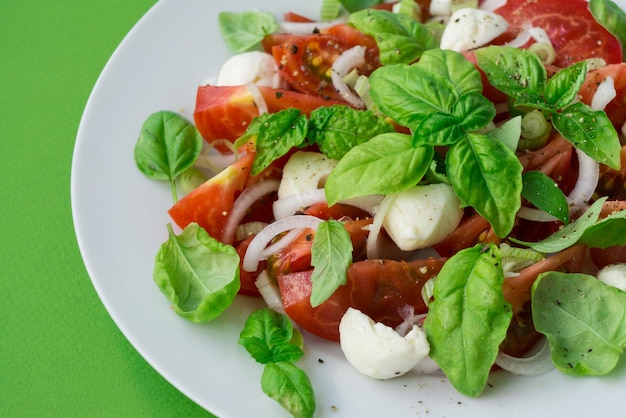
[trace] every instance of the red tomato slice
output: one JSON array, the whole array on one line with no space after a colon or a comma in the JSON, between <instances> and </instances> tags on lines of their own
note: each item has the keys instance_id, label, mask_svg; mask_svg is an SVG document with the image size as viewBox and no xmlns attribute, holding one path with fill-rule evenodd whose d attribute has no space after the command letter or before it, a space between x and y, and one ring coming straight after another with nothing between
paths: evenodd
<instances>
[{"instance_id":1,"label":"red tomato slice","mask_svg":"<svg viewBox=\"0 0 626 418\"><path fill-rule=\"evenodd\" d=\"M254 117L258 116L259 112L252 96L246 86L216 86L206 85L199 87L197 91L194 118L195 123L200 133L206 141L211 142L217 139L225 139L234 141L243 134ZM287 108L299 108L306 114L319 107L346 103L335 101L330 101L316 96L303 94L285 89L274 89L269 87L259 86L258 88L266 103L270 113L274 113Z\"/></svg>"},{"instance_id":2,"label":"red tomato slice","mask_svg":"<svg viewBox=\"0 0 626 418\"><path fill-rule=\"evenodd\" d=\"M239 290L239 294L250 296L261 296L259 291L255 283L261 271L265 270L265 261L260 261L257 271L253 272L248 272L243 269L240 263L240 279L241 285ZM254 236L250 236L237 244L236 249L241 261L244 257L248 247Z\"/></svg>"},{"instance_id":3,"label":"red tomato slice","mask_svg":"<svg viewBox=\"0 0 626 418\"><path fill-rule=\"evenodd\" d=\"M553 0L549 1L513 0L508 0L505 5L494 11L504 17L510 25L506 33L498 40L507 41L513 39L529 24L544 29L551 41L556 53L556 60L554 64L559 67L565 67L588 58L603 58L608 64L622 62L622 51L618 40L599 24L595 20L591 14L586 0Z\"/></svg>"},{"instance_id":4,"label":"red tomato slice","mask_svg":"<svg viewBox=\"0 0 626 418\"><path fill-rule=\"evenodd\" d=\"M617 130L619 131L626 122L626 63L619 63L610 65L594 70L590 71L579 93L581 97L581 101L590 105L600 83L609 77L613 79L616 92L616 97L606 106L605 111Z\"/></svg>"},{"instance_id":5,"label":"red tomato slice","mask_svg":"<svg viewBox=\"0 0 626 418\"><path fill-rule=\"evenodd\" d=\"M416 313L425 313L427 309L421 295L421 290L425 282L439 272L446 259L433 259L409 262L386 260L368 260L356 262L349 268L346 285L339 287L332 296L318 307L313 308L310 303L312 283L310 279L313 270L278 276L278 281L285 311L293 321L308 331L322 338L335 341L339 341L339 324L343 315L349 307L357 308L375 320L394 328L404 321L398 310L408 305L413 306Z\"/></svg>"},{"instance_id":6,"label":"red tomato slice","mask_svg":"<svg viewBox=\"0 0 626 418\"><path fill-rule=\"evenodd\" d=\"M374 39L345 24L340 24L321 30L316 34L304 36L279 34L267 36L263 43L265 50L271 52L279 66L279 70L283 78L293 90L319 96L329 99L345 102L335 89L331 79L331 67L335 60L340 54L356 45L366 46L366 65L360 69L362 74L368 75L379 65L378 56L378 50Z\"/></svg>"},{"instance_id":7,"label":"red tomato slice","mask_svg":"<svg viewBox=\"0 0 626 418\"><path fill-rule=\"evenodd\" d=\"M254 157L254 152L248 152L244 156L198 187L177 202L168 212L179 227L184 228L191 222L196 222L208 232L211 237L221 241L225 225L237 195L243 190L250 176L250 172ZM230 245L232 242L223 242Z\"/></svg>"}]
</instances>

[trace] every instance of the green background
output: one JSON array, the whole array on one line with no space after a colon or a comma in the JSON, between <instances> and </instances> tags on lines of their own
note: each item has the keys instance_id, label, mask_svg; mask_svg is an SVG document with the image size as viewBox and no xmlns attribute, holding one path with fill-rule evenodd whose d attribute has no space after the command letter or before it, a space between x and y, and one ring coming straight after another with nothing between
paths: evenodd
<instances>
[{"instance_id":1,"label":"green background","mask_svg":"<svg viewBox=\"0 0 626 418\"><path fill-rule=\"evenodd\" d=\"M156 0L110 0L88 1L62 0L1 0L0 5L0 180L1 184L0 219L0 417L199 417L212 416L175 389L143 360L117 328L99 300L83 265L73 229L70 200L70 176L73 147L83 109L99 74L116 47L130 29Z\"/></svg>"}]
</instances>

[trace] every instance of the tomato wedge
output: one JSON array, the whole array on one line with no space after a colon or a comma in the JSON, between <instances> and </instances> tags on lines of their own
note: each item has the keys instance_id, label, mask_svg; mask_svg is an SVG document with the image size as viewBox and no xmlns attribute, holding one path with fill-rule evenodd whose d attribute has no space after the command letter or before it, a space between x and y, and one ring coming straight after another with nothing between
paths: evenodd
<instances>
[{"instance_id":1,"label":"tomato wedge","mask_svg":"<svg viewBox=\"0 0 626 418\"><path fill-rule=\"evenodd\" d=\"M408 305L414 307L416 313L425 313L427 309L421 295L421 289L427 280L437 274L445 262L444 258L433 258L409 262L388 260L368 260L356 262L349 268L346 285L339 287L332 296L318 307L313 308L310 303L312 270L278 276L278 282L285 310L292 320L306 330L322 338L335 341L339 341L339 324L343 315L349 307L359 309L376 321L395 328L404 321L398 310Z\"/></svg>"},{"instance_id":2,"label":"tomato wedge","mask_svg":"<svg viewBox=\"0 0 626 418\"><path fill-rule=\"evenodd\" d=\"M556 53L556 60L554 64L558 67L566 67L587 58L603 58L607 64L618 63L622 61L622 51L618 40L599 24L595 20L591 14L586 0L554 0L548 1L509 0L494 12L504 17L510 25L507 31L499 40L505 42L511 40L524 30L524 26L530 25L544 29L551 41Z\"/></svg>"},{"instance_id":3,"label":"tomato wedge","mask_svg":"<svg viewBox=\"0 0 626 418\"><path fill-rule=\"evenodd\" d=\"M619 63L605 66L601 68L590 71L579 92L581 97L581 101L587 104L591 104L593 97L602 81L610 77L612 78L616 92L616 97L608 103L604 110L618 132L626 122L626 63Z\"/></svg>"},{"instance_id":4,"label":"tomato wedge","mask_svg":"<svg viewBox=\"0 0 626 418\"><path fill-rule=\"evenodd\" d=\"M219 86L205 85L198 87L194 115L195 124L203 138L210 143L218 139L226 139L233 142L243 134L254 117L259 116L259 111L252 95L246 86ZM284 89L275 89L263 86L257 86L267 105L269 113L274 113L287 108L299 108L306 114L319 107L335 104L346 104L342 102L326 100L320 97L300 93Z\"/></svg>"},{"instance_id":5,"label":"tomato wedge","mask_svg":"<svg viewBox=\"0 0 626 418\"><path fill-rule=\"evenodd\" d=\"M222 238L223 231L236 197L244 188L248 180L255 154L249 151L244 156L198 187L181 199L169 209L168 213L180 228L184 228L192 222L196 222L207 231L210 236L226 244L231 244L231 242L225 242Z\"/></svg>"}]
</instances>

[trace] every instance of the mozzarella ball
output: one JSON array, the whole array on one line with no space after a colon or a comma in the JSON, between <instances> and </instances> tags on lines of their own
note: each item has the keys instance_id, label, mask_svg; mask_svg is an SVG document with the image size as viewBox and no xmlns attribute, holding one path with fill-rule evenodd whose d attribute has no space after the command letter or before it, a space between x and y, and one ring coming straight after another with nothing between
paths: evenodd
<instances>
[{"instance_id":1,"label":"mozzarella ball","mask_svg":"<svg viewBox=\"0 0 626 418\"><path fill-rule=\"evenodd\" d=\"M450 185L444 184L430 184L432 185L417 186L387 197L390 201L388 209L383 218L383 226L396 245L403 251L410 251L429 247L439 242L456 229L463 215L463 211L460 205L460 201Z\"/></svg>"},{"instance_id":2,"label":"mozzarella ball","mask_svg":"<svg viewBox=\"0 0 626 418\"><path fill-rule=\"evenodd\" d=\"M626 292L626 264L620 263L609 265L601 269L597 274L597 279L608 285L613 286L621 290Z\"/></svg>"},{"instance_id":3,"label":"mozzarella ball","mask_svg":"<svg viewBox=\"0 0 626 418\"><path fill-rule=\"evenodd\" d=\"M349 363L363 374L376 379L387 379L400 376L411 370L420 362L427 357L430 349L425 333L415 324L407 335L403 337L391 328L381 323L377 323L357 309L349 308L342 318L339 328L341 348Z\"/></svg>"},{"instance_id":4,"label":"mozzarella ball","mask_svg":"<svg viewBox=\"0 0 626 418\"><path fill-rule=\"evenodd\" d=\"M278 67L272 55L261 51L252 51L232 56L223 65L219 73L217 81L217 86L223 86L246 85L252 83L259 86L265 86L275 88L279 88L283 87L283 81L278 71Z\"/></svg>"},{"instance_id":5,"label":"mozzarella ball","mask_svg":"<svg viewBox=\"0 0 626 418\"><path fill-rule=\"evenodd\" d=\"M478 9L465 8L456 11L451 16L443 32L440 44L441 48L461 52L471 50L477 48L486 44L505 32L508 27L508 22L501 16L494 13Z\"/></svg>"},{"instance_id":6,"label":"mozzarella ball","mask_svg":"<svg viewBox=\"0 0 626 418\"><path fill-rule=\"evenodd\" d=\"M336 165L338 161L330 159L320 152L296 151L289 159L284 168L282 177L278 192L279 199L292 195L311 191L322 188L328 175Z\"/></svg>"}]
</instances>

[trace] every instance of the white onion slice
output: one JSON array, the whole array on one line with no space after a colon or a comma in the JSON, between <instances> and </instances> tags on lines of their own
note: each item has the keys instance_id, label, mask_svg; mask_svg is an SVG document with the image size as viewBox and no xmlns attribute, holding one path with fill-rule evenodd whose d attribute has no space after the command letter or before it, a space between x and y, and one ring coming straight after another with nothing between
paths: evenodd
<instances>
[{"instance_id":1,"label":"white onion slice","mask_svg":"<svg viewBox=\"0 0 626 418\"><path fill-rule=\"evenodd\" d=\"M279 32L284 33L300 35L309 35L314 33L319 30L328 28L337 24L346 22L346 17L343 17L332 20L323 22L279 22Z\"/></svg>"},{"instance_id":2,"label":"white onion slice","mask_svg":"<svg viewBox=\"0 0 626 418\"><path fill-rule=\"evenodd\" d=\"M273 281L266 270L263 270L259 275L255 283L256 286L263 299L269 308L277 312L285 314L284 308L279 288L277 283Z\"/></svg>"},{"instance_id":3,"label":"white onion slice","mask_svg":"<svg viewBox=\"0 0 626 418\"><path fill-rule=\"evenodd\" d=\"M244 190L235 201L232 209L229 215L222 234L222 242L227 243L232 243L234 239L236 228L244 217L251 206L254 203L262 197L270 193L278 190L279 185L279 181L277 180L268 179L257 183L244 189Z\"/></svg>"},{"instance_id":4,"label":"white onion slice","mask_svg":"<svg viewBox=\"0 0 626 418\"><path fill-rule=\"evenodd\" d=\"M487 0L483 1L479 8L483 10L493 12L497 9L507 4L507 0Z\"/></svg>"},{"instance_id":5,"label":"white onion slice","mask_svg":"<svg viewBox=\"0 0 626 418\"><path fill-rule=\"evenodd\" d=\"M231 141L225 139L221 140L219 139L211 142L211 143L204 146L195 164L195 168L207 169L214 173L218 173L228 166L232 164L237 160L238 156L233 144ZM218 146L230 150L226 153L223 153L217 149Z\"/></svg>"},{"instance_id":6,"label":"white onion slice","mask_svg":"<svg viewBox=\"0 0 626 418\"><path fill-rule=\"evenodd\" d=\"M247 83L246 87L248 91L251 95L259 112L259 115L262 115L268 113L268 106L257 85L253 83Z\"/></svg>"},{"instance_id":7,"label":"white onion slice","mask_svg":"<svg viewBox=\"0 0 626 418\"><path fill-rule=\"evenodd\" d=\"M277 200L273 204L273 211L275 219L281 219L293 215L302 209L310 206L316 203L326 202L326 198L324 192L324 188L305 192L293 194Z\"/></svg>"},{"instance_id":8,"label":"white onion slice","mask_svg":"<svg viewBox=\"0 0 626 418\"><path fill-rule=\"evenodd\" d=\"M366 48L362 46L358 45L345 51L337 57L333 63L331 70L331 78L335 88L342 98L352 105L358 108L362 108L365 107L363 100L351 90L344 80L344 77L353 69L365 63L365 54Z\"/></svg>"},{"instance_id":9,"label":"white onion slice","mask_svg":"<svg viewBox=\"0 0 626 418\"><path fill-rule=\"evenodd\" d=\"M609 76L602 81L601 81L597 87L597 89L592 98L591 105L590 105L593 110L604 110L607 105L617 96L613 77Z\"/></svg>"},{"instance_id":10,"label":"white onion slice","mask_svg":"<svg viewBox=\"0 0 626 418\"><path fill-rule=\"evenodd\" d=\"M512 47L519 48L523 46L528 42L529 42L531 38L531 34L529 30L527 29L522 30L517 36L506 44L508 46Z\"/></svg>"},{"instance_id":11,"label":"white onion slice","mask_svg":"<svg viewBox=\"0 0 626 418\"><path fill-rule=\"evenodd\" d=\"M539 42L551 44L551 41L546 32L543 28L539 27L529 27L528 30L530 34L530 35L535 41L539 43Z\"/></svg>"},{"instance_id":12,"label":"white onion slice","mask_svg":"<svg viewBox=\"0 0 626 418\"><path fill-rule=\"evenodd\" d=\"M587 208L587 202L592 196L597 186L599 178L599 163L587 155L582 151L576 148L577 157L578 155L579 171L577 181L573 189L567 197L567 201L570 206L570 213L572 214Z\"/></svg>"},{"instance_id":13,"label":"white onion slice","mask_svg":"<svg viewBox=\"0 0 626 418\"><path fill-rule=\"evenodd\" d=\"M502 368L502 369L514 374L528 376L534 376L546 373L554 369L554 365L551 360L549 346L546 339L539 343L541 345L539 351L535 354L529 357L519 358L511 356L501 352L498 353L495 364Z\"/></svg>"},{"instance_id":14,"label":"white onion slice","mask_svg":"<svg viewBox=\"0 0 626 418\"><path fill-rule=\"evenodd\" d=\"M306 228L295 228L291 230L277 242L267 247L261 252L259 256L259 260L263 260L267 259L270 255L280 251L286 247L294 241Z\"/></svg>"},{"instance_id":15,"label":"white onion slice","mask_svg":"<svg viewBox=\"0 0 626 418\"><path fill-rule=\"evenodd\" d=\"M520 218L532 221L539 222L550 222L558 220L557 218L542 210L534 208L526 207L522 206L517 214Z\"/></svg>"},{"instance_id":16,"label":"white onion slice","mask_svg":"<svg viewBox=\"0 0 626 418\"><path fill-rule=\"evenodd\" d=\"M251 272L257 270L261 254L267 245L274 237L283 232L297 228L308 228L316 230L322 219L308 215L295 215L290 217L284 218L270 224L255 236L251 241L242 262L242 266L245 271Z\"/></svg>"},{"instance_id":17,"label":"white onion slice","mask_svg":"<svg viewBox=\"0 0 626 418\"><path fill-rule=\"evenodd\" d=\"M376 210L374 215L372 224L370 225L369 232L366 244L367 259L373 259L380 258L381 250L381 239L380 235L383 221L394 199L388 197L383 200Z\"/></svg>"}]
</instances>

